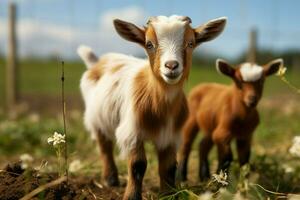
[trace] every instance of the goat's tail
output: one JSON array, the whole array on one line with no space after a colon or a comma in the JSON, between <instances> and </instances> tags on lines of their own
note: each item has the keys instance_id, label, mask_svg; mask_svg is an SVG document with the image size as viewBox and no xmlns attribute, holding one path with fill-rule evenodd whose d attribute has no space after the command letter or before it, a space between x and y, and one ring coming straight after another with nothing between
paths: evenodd
<instances>
[{"instance_id":1,"label":"goat's tail","mask_svg":"<svg viewBox=\"0 0 300 200\"><path fill-rule=\"evenodd\" d=\"M82 45L80 45L77 50L78 55L79 55L84 62L88 69L95 65L97 63L98 59L99 58L95 55L90 47Z\"/></svg>"}]
</instances>

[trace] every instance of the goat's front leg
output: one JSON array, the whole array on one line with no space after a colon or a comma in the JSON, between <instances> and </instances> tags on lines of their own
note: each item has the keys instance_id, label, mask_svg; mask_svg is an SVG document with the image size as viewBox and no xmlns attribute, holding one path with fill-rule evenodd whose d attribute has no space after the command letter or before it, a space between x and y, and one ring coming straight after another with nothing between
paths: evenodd
<instances>
[{"instance_id":1,"label":"goat's front leg","mask_svg":"<svg viewBox=\"0 0 300 200\"><path fill-rule=\"evenodd\" d=\"M176 149L175 145L172 145L164 149L158 149L159 170L161 192L165 193L166 192L171 189L175 187L175 178L177 166L176 157Z\"/></svg>"},{"instance_id":2,"label":"goat's front leg","mask_svg":"<svg viewBox=\"0 0 300 200\"><path fill-rule=\"evenodd\" d=\"M230 142L220 142L222 143L217 143L218 153L218 167L217 172L219 173L222 169L222 171L227 170L230 166L231 163L233 159L231 148L230 146Z\"/></svg>"},{"instance_id":3,"label":"goat's front leg","mask_svg":"<svg viewBox=\"0 0 300 200\"><path fill-rule=\"evenodd\" d=\"M204 136L200 143L199 144L199 158L200 156L199 163L199 177L201 181L204 181L209 179L210 177L210 172L209 168L208 155L210 151L213 146L213 142L210 136Z\"/></svg>"},{"instance_id":4,"label":"goat's front leg","mask_svg":"<svg viewBox=\"0 0 300 200\"><path fill-rule=\"evenodd\" d=\"M217 145L218 153L218 168L217 170L218 174L221 170L225 171L224 170L228 169L233 159L232 153L230 145L231 139L231 134L229 130L225 128L217 128L213 133L213 142Z\"/></svg>"},{"instance_id":5,"label":"goat's front leg","mask_svg":"<svg viewBox=\"0 0 300 200\"><path fill-rule=\"evenodd\" d=\"M113 154L113 142L103 134L100 132L98 132L97 139L100 149L100 151L102 162L103 171L102 169L102 175L105 181L106 185L111 186L119 186L118 171L114 161Z\"/></svg>"},{"instance_id":6,"label":"goat's front leg","mask_svg":"<svg viewBox=\"0 0 300 200\"><path fill-rule=\"evenodd\" d=\"M252 137L250 136L246 138L238 138L236 142L237 144L238 158L240 166L242 166L247 163L249 162L249 160L251 152L251 143Z\"/></svg>"},{"instance_id":7,"label":"goat's front leg","mask_svg":"<svg viewBox=\"0 0 300 200\"><path fill-rule=\"evenodd\" d=\"M123 200L142 200L142 184L147 165L147 162L143 142L137 142L136 146L130 151L128 161L128 181Z\"/></svg>"}]
</instances>

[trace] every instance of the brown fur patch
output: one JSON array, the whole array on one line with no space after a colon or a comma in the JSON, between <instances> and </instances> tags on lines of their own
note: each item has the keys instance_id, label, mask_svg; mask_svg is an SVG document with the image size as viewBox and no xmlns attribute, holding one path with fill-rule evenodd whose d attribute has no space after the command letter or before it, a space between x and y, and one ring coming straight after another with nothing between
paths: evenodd
<instances>
[{"instance_id":1,"label":"brown fur patch","mask_svg":"<svg viewBox=\"0 0 300 200\"><path fill-rule=\"evenodd\" d=\"M140 72L135 79L134 97L134 105L137 116L139 126L151 131L152 132L157 132L166 122L166 114L168 107L168 103L162 100L163 96L159 94L158 87L154 85L155 88L151 88L148 79L149 73L149 69Z\"/></svg>"},{"instance_id":2,"label":"brown fur patch","mask_svg":"<svg viewBox=\"0 0 300 200\"><path fill-rule=\"evenodd\" d=\"M174 119L176 124L174 128L178 129L182 122L178 122L182 119L186 117L186 103L184 95L181 89L179 90L178 94L173 101L167 100L166 96L168 92L168 88L166 88L158 82L155 79L151 73L152 73L149 68L144 69L135 78L134 90L134 94L133 98L135 111L137 115L138 125L154 135L159 132L159 129L163 127L167 122L167 120Z\"/></svg>"},{"instance_id":3,"label":"brown fur patch","mask_svg":"<svg viewBox=\"0 0 300 200\"><path fill-rule=\"evenodd\" d=\"M184 59L183 57L184 62L183 64L185 69L184 70L183 81L187 79L189 75L191 64L192 66L192 55L193 51L196 46L195 41L194 31L189 25L187 26L186 27L186 31L185 31L183 47L184 49ZM193 44L193 48L190 48L188 45L189 42L192 42Z\"/></svg>"},{"instance_id":4,"label":"brown fur patch","mask_svg":"<svg viewBox=\"0 0 300 200\"><path fill-rule=\"evenodd\" d=\"M175 114L175 119L174 128L175 130L179 130L183 127L184 123L186 120L188 116L188 112L189 112L188 110L187 101L184 95L182 95L181 98L180 102L180 106L177 107L179 108L177 112L175 112L176 116Z\"/></svg>"},{"instance_id":5,"label":"brown fur patch","mask_svg":"<svg viewBox=\"0 0 300 200\"><path fill-rule=\"evenodd\" d=\"M103 74L103 70L101 66L102 65L97 65L95 66L88 71L88 79L96 82L97 81L100 79Z\"/></svg>"},{"instance_id":6,"label":"brown fur patch","mask_svg":"<svg viewBox=\"0 0 300 200\"><path fill-rule=\"evenodd\" d=\"M110 70L111 73L115 73L121 69L124 65L125 64L120 64L113 66Z\"/></svg>"},{"instance_id":7,"label":"brown fur patch","mask_svg":"<svg viewBox=\"0 0 300 200\"><path fill-rule=\"evenodd\" d=\"M149 41L150 41L153 43L154 47L154 49L147 49L146 47L146 51L148 55L151 68L157 77L161 76L159 75L160 57L160 50L158 47L159 44L158 43L157 37L154 29L152 25L150 25L147 27L146 34L146 42Z\"/></svg>"}]
</instances>

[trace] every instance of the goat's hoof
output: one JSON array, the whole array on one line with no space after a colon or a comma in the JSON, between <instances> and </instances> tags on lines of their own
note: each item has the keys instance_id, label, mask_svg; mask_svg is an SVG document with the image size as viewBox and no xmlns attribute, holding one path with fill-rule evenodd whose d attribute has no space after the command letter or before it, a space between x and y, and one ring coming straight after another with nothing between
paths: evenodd
<instances>
[{"instance_id":1,"label":"goat's hoof","mask_svg":"<svg viewBox=\"0 0 300 200\"><path fill-rule=\"evenodd\" d=\"M211 177L210 178L210 173L208 171L204 170L200 172L199 177L200 181L203 182L208 181Z\"/></svg>"},{"instance_id":2,"label":"goat's hoof","mask_svg":"<svg viewBox=\"0 0 300 200\"><path fill-rule=\"evenodd\" d=\"M199 178L201 182L205 182L209 180L211 177L208 175L200 175L200 177Z\"/></svg>"},{"instance_id":3,"label":"goat's hoof","mask_svg":"<svg viewBox=\"0 0 300 200\"><path fill-rule=\"evenodd\" d=\"M113 175L111 176L109 176L105 178L105 184L109 187L119 186L120 184L118 177L119 176Z\"/></svg>"},{"instance_id":4,"label":"goat's hoof","mask_svg":"<svg viewBox=\"0 0 300 200\"><path fill-rule=\"evenodd\" d=\"M179 172L177 175L177 179L176 177L177 181L182 182L187 181L187 175L185 174L183 174Z\"/></svg>"}]
</instances>

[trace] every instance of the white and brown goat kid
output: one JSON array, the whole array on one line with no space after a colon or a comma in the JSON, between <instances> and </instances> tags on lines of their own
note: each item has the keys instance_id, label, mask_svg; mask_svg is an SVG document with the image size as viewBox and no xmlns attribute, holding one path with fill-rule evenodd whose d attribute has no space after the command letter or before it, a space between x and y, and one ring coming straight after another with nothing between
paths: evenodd
<instances>
[{"instance_id":1,"label":"white and brown goat kid","mask_svg":"<svg viewBox=\"0 0 300 200\"><path fill-rule=\"evenodd\" d=\"M192 57L192 52L195 47L204 42L214 39L222 32L226 22L226 18L218 18L194 29L190 25L191 21L188 17L178 16L167 17L159 16L150 19L144 28L140 28L133 24L118 19L114 20L115 29L124 39L137 43L145 49L149 59L140 59L125 55L113 53L107 54L98 59L90 48L82 46L77 51L85 62L88 69L84 74L81 80L81 89L86 107L84 119L86 128L97 138L102 156L103 176L108 185L115 186L119 184L117 169L113 157L113 139L115 138L122 154L126 154L128 158L128 184L123 199L141 199L142 183L147 164L144 146L146 140L152 141L157 149L159 164L159 170L161 189L167 189L167 186L174 186L176 166L176 150L181 128L187 116L188 111L185 96L183 90L183 83L188 78Z\"/></svg>"},{"instance_id":2,"label":"white and brown goat kid","mask_svg":"<svg viewBox=\"0 0 300 200\"><path fill-rule=\"evenodd\" d=\"M229 86L213 83L201 84L192 89L188 98L189 116L183 128L183 143L180 150L179 157L179 177L182 181L187 179L187 170L188 158L191 150L191 146L199 130L203 131L203 138L199 144L199 176L200 180L204 180L210 177L208 157L209 152L215 143L218 150L218 171L227 169L233 159L230 145L231 139L236 139L239 164L243 165L249 161L252 136L255 129L259 123L259 114L256 107L262 95L265 78L277 72L282 63L282 59L277 59L264 66L259 66L255 64L247 63L242 64L236 68L231 67L229 64L222 60L217 60L216 65L219 72L231 78L234 83Z\"/></svg>"}]
</instances>

